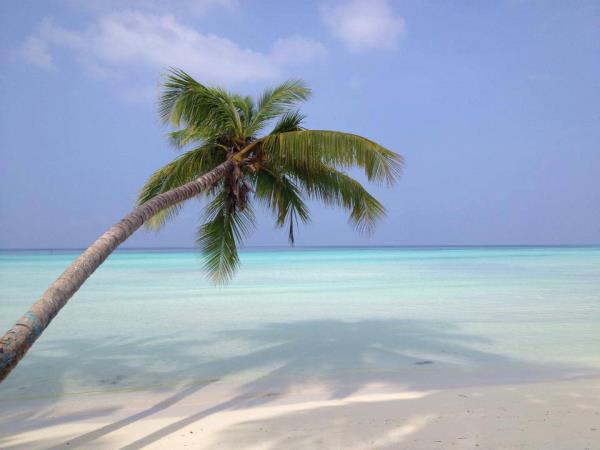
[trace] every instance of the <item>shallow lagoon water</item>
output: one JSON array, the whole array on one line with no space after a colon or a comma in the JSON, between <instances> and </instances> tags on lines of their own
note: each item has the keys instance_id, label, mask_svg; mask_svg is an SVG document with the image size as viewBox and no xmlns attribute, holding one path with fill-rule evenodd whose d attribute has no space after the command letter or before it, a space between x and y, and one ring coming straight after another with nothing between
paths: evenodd
<instances>
[{"instance_id":1,"label":"shallow lagoon water","mask_svg":"<svg viewBox=\"0 0 600 450\"><path fill-rule=\"evenodd\" d=\"M0 399L48 397L129 390L155 389L216 379L238 382L248 391L286 389L308 383L326 386L334 393L356 390L368 383L391 383L414 389L594 376L600 374L600 247L490 247L486 248L363 248L253 249L242 252L242 267L234 281L226 287L212 287L203 277L199 255L192 251L119 251L110 257L67 305L0 389ZM0 325L5 331L15 321L76 256L78 252L0 252Z\"/></svg>"}]
</instances>

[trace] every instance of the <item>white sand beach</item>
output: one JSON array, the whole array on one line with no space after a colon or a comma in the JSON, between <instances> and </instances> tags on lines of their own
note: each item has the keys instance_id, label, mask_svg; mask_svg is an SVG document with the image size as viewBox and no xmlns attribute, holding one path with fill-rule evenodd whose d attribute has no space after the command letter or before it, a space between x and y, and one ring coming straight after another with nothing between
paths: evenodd
<instances>
[{"instance_id":1,"label":"white sand beach","mask_svg":"<svg viewBox=\"0 0 600 450\"><path fill-rule=\"evenodd\" d=\"M3 402L0 414L0 448L7 449L84 448L89 449L173 449L178 448L217 449L437 449L600 449L600 378L565 381L422 391L402 391L389 386L371 385L346 397L338 397L320 387L306 387L284 395L277 392L258 392L254 395L236 396L236 385L218 381L155 392L117 392L106 394L87 394L62 398Z\"/></svg>"}]
</instances>

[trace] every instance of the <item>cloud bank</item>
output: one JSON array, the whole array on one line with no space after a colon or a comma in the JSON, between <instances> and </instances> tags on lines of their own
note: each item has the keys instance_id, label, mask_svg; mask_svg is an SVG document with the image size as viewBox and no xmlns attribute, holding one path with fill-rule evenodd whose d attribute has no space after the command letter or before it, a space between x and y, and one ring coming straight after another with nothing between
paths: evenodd
<instances>
[{"instance_id":1,"label":"cloud bank","mask_svg":"<svg viewBox=\"0 0 600 450\"><path fill-rule=\"evenodd\" d=\"M229 39L209 33L203 33L178 21L174 15L132 11L124 11L101 16L85 29L67 29L48 19L43 22L37 31L28 37L18 50L21 57L29 63L47 69L58 68L56 54L58 49L69 50L89 73L100 76L108 76L129 69L147 68L160 71L170 66L183 68L187 71L198 76L205 82L224 84L233 84L246 81L267 80L281 76L289 66L308 63L326 54L325 47L318 41L296 35L277 40L269 51L263 52L244 47Z\"/></svg>"}]
</instances>

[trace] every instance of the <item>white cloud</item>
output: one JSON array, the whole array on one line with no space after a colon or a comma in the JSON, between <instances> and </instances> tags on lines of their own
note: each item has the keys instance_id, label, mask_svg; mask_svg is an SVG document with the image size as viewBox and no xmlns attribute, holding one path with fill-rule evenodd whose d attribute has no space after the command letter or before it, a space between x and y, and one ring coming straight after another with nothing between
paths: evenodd
<instances>
[{"instance_id":1,"label":"white cloud","mask_svg":"<svg viewBox=\"0 0 600 450\"><path fill-rule=\"evenodd\" d=\"M396 48L398 42L404 30L404 19L394 12L388 0L349 0L325 5L321 8L321 17L334 36L344 43L349 50L356 51L361 51L373 49L384 49L388 50Z\"/></svg>"},{"instance_id":2,"label":"white cloud","mask_svg":"<svg viewBox=\"0 0 600 450\"><path fill-rule=\"evenodd\" d=\"M123 73L129 70L149 69L153 71L160 71L170 66L182 68L205 82L227 84L247 81L272 79L285 72L286 67L295 63L306 63L323 54L325 50L319 42L295 36L277 41L269 52L261 52L243 47L229 39L208 33L203 33L179 22L174 16L130 11L125 11L102 16L90 26L81 30L70 30L62 27L49 20L44 21L38 31L27 40L20 49L21 56L30 63L43 67L57 66L53 53L59 48L70 50L89 73L106 76L112 73Z\"/></svg>"}]
</instances>

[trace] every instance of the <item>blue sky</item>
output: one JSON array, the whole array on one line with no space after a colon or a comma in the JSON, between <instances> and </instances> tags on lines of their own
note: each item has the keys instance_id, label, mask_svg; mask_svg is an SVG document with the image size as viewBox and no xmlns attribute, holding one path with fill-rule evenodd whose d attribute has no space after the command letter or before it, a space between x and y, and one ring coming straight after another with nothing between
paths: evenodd
<instances>
[{"instance_id":1,"label":"blue sky","mask_svg":"<svg viewBox=\"0 0 600 450\"><path fill-rule=\"evenodd\" d=\"M596 1L396 1L376 0L258 1L243 0L121 1L0 1L0 171L0 248L60 248L85 246L130 209L140 186L151 172L177 155L164 139L167 131L157 118L156 101L162 73L167 66L178 66L207 83L250 94L290 77L302 77L315 89L314 98L304 106L308 127L343 130L362 134L404 155L407 167L399 184L391 189L371 188L388 208L388 215L371 237L357 236L347 224L344 213L314 205L312 224L299 230L298 245L436 245L527 244L600 244L600 3ZM192 246L201 206L193 200L182 215L157 234L140 230L125 246ZM249 245L286 245L285 233L275 229L265 213Z\"/></svg>"}]
</instances>

